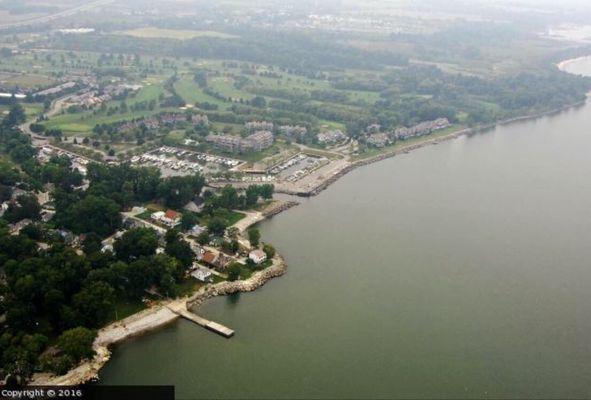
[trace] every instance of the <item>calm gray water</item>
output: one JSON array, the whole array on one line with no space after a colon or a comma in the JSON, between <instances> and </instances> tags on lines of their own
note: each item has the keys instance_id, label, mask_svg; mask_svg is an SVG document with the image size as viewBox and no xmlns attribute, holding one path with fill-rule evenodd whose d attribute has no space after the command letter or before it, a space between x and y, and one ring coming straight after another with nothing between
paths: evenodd
<instances>
[{"instance_id":1,"label":"calm gray water","mask_svg":"<svg viewBox=\"0 0 591 400\"><path fill-rule=\"evenodd\" d=\"M591 397L591 342L591 103L555 116L517 124L427 148L354 171L316 197L262 225L264 239L272 241L289 262L289 273L254 293L212 300L198 311L237 330L237 335L229 341L183 321L155 333L119 346L101 375L104 384L175 384L179 398L305 398L512 397Z\"/></svg>"}]
</instances>

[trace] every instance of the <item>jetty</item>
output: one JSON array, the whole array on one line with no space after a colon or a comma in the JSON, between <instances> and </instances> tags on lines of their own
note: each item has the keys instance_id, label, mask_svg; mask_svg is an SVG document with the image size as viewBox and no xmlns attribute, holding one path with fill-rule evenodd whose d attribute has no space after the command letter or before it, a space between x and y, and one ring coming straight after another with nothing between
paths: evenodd
<instances>
[{"instance_id":1,"label":"jetty","mask_svg":"<svg viewBox=\"0 0 591 400\"><path fill-rule=\"evenodd\" d=\"M181 311L178 313L180 316L205 328L226 338L231 338L235 332L231 329L223 325L213 321L208 320L193 313L187 310L185 311Z\"/></svg>"}]
</instances>

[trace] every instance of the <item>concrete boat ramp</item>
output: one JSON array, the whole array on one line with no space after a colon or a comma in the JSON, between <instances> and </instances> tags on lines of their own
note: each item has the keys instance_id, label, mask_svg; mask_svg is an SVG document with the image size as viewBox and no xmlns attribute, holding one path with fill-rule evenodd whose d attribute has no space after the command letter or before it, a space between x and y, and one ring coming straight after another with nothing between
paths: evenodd
<instances>
[{"instance_id":1,"label":"concrete boat ramp","mask_svg":"<svg viewBox=\"0 0 591 400\"><path fill-rule=\"evenodd\" d=\"M173 312L183 318L205 328L226 338L231 338L235 334L234 330L216 322L208 320L191 312L186 308L186 303L181 306L171 305L167 307Z\"/></svg>"}]
</instances>

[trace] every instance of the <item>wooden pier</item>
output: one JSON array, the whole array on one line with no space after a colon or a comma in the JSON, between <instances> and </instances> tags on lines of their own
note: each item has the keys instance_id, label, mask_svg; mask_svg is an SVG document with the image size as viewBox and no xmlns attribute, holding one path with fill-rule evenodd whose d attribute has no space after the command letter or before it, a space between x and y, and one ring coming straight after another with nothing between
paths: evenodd
<instances>
[{"instance_id":1,"label":"wooden pier","mask_svg":"<svg viewBox=\"0 0 591 400\"><path fill-rule=\"evenodd\" d=\"M235 332L231 329L221 324L208 320L193 313L187 310L182 310L177 313L182 317L199 325L211 331L227 338L231 338Z\"/></svg>"}]
</instances>

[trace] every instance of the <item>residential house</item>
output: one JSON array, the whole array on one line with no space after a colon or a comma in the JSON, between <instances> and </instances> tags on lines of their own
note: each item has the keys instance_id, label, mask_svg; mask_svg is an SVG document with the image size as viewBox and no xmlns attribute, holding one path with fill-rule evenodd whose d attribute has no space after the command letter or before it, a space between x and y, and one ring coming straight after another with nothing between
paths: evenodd
<instances>
[{"instance_id":1,"label":"residential house","mask_svg":"<svg viewBox=\"0 0 591 400\"><path fill-rule=\"evenodd\" d=\"M197 266L191 273L190 275L196 279L202 282L209 282L213 281L213 275L211 271L205 268Z\"/></svg>"},{"instance_id":2,"label":"residential house","mask_svg":"<svg viewBox=\"0 0 591 400\"><path fill-rule=\"evenodd\" d=\"M338 130L329 130L331 131L326 131L322 132L317 135L318 142L322 144L334 144L345 140L347 137L342 131Z\"/></svg>"},{"instance_id":3,"label":"residential house","mask_svg":"<svg viewBox=\"0 0 591 400\"><path fill-rule=\"evenodd\" d=\"M199 225L195 225L190 229L189 234L194 236L198 236L203 233L206 232L207 232L207 227L206 227Z\"/></svg>"},{"instance_id":4,"label":"residential house","mask_svg":"<svg viewBox=\"0 0 591 400\"><path fill-rule=\"evenodd\" d=\"M263 131L273 131L275 125L271 122L265 121L251 121L253 122L248 122L245 124L245 128L246 128L248 132Z\"/></svg>"},{"instance_id":5,"label":"residential house","mask_svg":"<svg viewBox=\"0 0 591 400\"><path fill-rule=\"evenodd\" d=\"M249 253L249 259L253 261L257 265L262 263L267 260L267 256L265 252L264 251L259 249L255 249Z\"/></svg>"},{"instance_id":6,"label":"residential house","mask_svg":"<svg viewBox=\"0 0 591 400\"><path fill-rule=\"evenodd\" d=\"M171 228L177 226L180 222L181 218L181 214L173 210L168 210L165 212L159 211L151 214L151 218L155 221L163 224Z\"/></svg>"},{"instance_id":7,"label":"residential house","mask_svg":"<svg viewBox=\"0 0 591 400\"><path fill-rule=\"evenodd\" d=\"M367 142L368 144L379 148L383 148L384 147L390 143L390 139L388 135L384 133L374 133L376 134L372 134L367 137Z\"/></svg>"},{"instance_id":8,"label":"residential house","mask_svg":"<svg viewBox=\"0 0 591 400\"><path fill-rule=\"evenodd\" d=\"M243 139L241 137L229 135L210 135L206 137L206 141L212 144L216 147L225 151L236 153L243 153L253 151L260 151L268 148L272 146L274 141L273 135L271 131L258 131L253 134Z\"/></svg>"},{"instance_id":9,"label":"residential house","mask_svg":"<svg viewBox=\"0 0 591 400\"><path fill-rule=\"evenodd\" d=\"M210 251L206 251L202 254L201 261L207 264L211 265L215 267L215 263L217 260L218 256L214 253Z\"/></svg>"}]
</instances>

